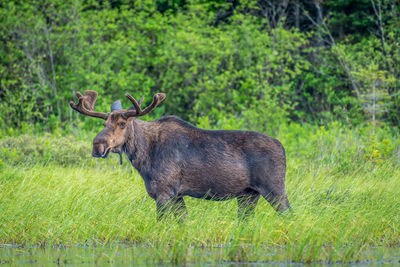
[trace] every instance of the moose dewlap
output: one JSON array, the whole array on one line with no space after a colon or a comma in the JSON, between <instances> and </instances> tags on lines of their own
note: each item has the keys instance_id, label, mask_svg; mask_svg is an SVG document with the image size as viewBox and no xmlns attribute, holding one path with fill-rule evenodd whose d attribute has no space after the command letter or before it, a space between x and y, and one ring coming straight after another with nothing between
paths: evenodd
<instances>
[{"instance_id":1,"label":"moose dewlap","mask_svg":"<svg viewBox=\"0 0 400 267\"><path fill-rule=\"evenodd\" d=\"M85 115L105 119L104 129L94 138L92 156L106 158L109 152L124 154L144 179L147 192L156 202L157 206L158 218L162 217L166 210L170 208L174 213L182 218L186 215L186 209L183 197L188 196L213 200L224 200L237 197L239 210L239 216L246 216L253 213L261 194L277 211L282 212L290 208L285 189L285 183L286 161L284 148L278 140L258 132L248 131L220 130L215 131L200 129L174 116L165 116L153 121L143 121L137 118L150 112L158 106L166 97L162 92L154 95L152 103L146 109L141 109L143 97L137 102L129 93L125 96L134 104L128 109L123 109L119 101L114 102L111 107L111 113L103 113L94 111L94 107L98 94L94 91L86 91L84 95L77 93L78 103L69 102L73 109Z\"/></svg>"}]
</instances>

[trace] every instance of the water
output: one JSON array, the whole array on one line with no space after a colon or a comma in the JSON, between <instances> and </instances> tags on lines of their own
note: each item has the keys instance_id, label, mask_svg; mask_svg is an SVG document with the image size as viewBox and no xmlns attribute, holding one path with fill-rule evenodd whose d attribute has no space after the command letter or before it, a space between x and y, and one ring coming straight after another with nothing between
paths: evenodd
<instances>
[{"instance_id":1,"label":"water","mask_svg":"<svg viewBox=\"0 0 400 267\"><path fill-rule=\"evenodd\" d=\"M257 251L259 260L230 261L226 261L222 258L224 247L204 248L191 247L184 256L187 262L174 260L175 255L166 249L158 251L156 247L136 246L121 244L110 246L94 246L78 245L70 247L64 246L42 248L38 247L22 247L15 245L10 245L4 244L0 246L0 265L11 265L15 266L24 265L42 266L55 265L83 266L90 265L106 265L119 266L124 265L147 266L183 265L190 266L255 266L269 265L280 266L299 266L304 264L288 260L284 260L286 249L278 247L271 247L259 248ZM342 262L336 262L332 263L324 261L310 262L309 266L323 266L327 265L356 266L366 265L370 266L393 265L400 265L400 247L390 248L372 247L363 251L361 256L362 260L344 263ZM272 260L280 257L283 260Z\"/></svg>"}]
</instances>

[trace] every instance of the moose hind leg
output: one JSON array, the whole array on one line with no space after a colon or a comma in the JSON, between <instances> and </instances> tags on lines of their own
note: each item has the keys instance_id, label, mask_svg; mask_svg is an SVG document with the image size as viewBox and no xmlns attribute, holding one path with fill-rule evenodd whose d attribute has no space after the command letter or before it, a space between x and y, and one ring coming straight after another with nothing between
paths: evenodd
<instances>
[{"instance_id":1,"label":"moose hind leg","mask_svg":"<svg viewBox=\"0 0 400 267\"><path fill-rule=\"evenodd\" d=\"M271 190L272 191L269 190L262 192L262 196L275 208L277 212L282 213L286 211L291 208L287 197L286 192L279 193L279 194Z\"/></svg>"},{"instance_id":2,"label":"moose hind leg","mask_svg":"<svg viewBox=\"0 0 400 267\"><path fill-rule=\"evenodd\" d=\"M252 216L254 216L256 206L258 202L260 196L258 192L254 192L237 197L238 205L238 215L239 219L246 219Z\"/></svg>"}]
</instances>

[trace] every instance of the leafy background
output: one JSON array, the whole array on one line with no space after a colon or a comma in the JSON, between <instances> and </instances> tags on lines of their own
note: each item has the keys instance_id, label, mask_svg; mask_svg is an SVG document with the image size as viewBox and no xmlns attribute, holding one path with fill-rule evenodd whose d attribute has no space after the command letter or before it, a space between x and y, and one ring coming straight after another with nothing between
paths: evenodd
<instances>
[{"instance_id":1,"label":"leafy background","mask_svg":"<svg viewBox=\"0 0 400 267\"><path fill-rule=\"evenodd\" d=\"M351 127L362 124L383 125L397 128L400 121L399 69L400 57L400 5L396 0L287 1L247 0L243 1L153 0L126 1L122 0L90 0L86 1L68 0L22 1L12 0L0 3L0 109L0 124L2 134L8 135L16 131L45 131L71 133L76 126L90 130L100 126L100 121L84 118L72 110L68 104L76 91L95 90L99 92L96 111L108 111L111 103L120 98L127 107L128 102L123 95L128 92L138 98L144 95L148 104L155 92L165 92L168 100L147 119L155 118L165 114L174 114L202 127L215 128L252 129L274 134L283 123L307 123L321 125L335 121Z\"/></svg>"},{"instance_id":2,"label":"leafy background","mask_svg":"<svg viewBox=\"0 0 400 267\"><path fill-rule=\"evenodd\" d=\"M10 0L0 2L0 208L0 263L18 264L24 262L83 263L83 255L89 255L85 262L100 264L104 262L118 264L121 253L126 264L155 262L159 265L194 263L294 263L398 263L400 232L398 189L400 185L400 140L399 135L400 109L400 4L398 0L241 0L139 0L135 1L115 0ZM145 95L145 105L151 102L153 93L166 92L167 100L143 119L150 120L168 114L174 114L202 128L215 129L249 129L263 132L280 140L285 147L287 158L286 188L294 213L279 217L265 200L260 201L254 218L244 225L236 219L236 200L215 203L185 197L190 213L184 225L170 217L167 223L155 223L155 204L146 193L143 180L126 159L121 166L117 155L101 161L90 156L91 140L102 127L103 121L83 116L72 110L68 104L78 91L90 90L99 91L96 111L108 112L112 102L120 98L126 108L130 105L124 94L129 93L137 98ZM124 250L117 244L111 252L104 246L121 242L133 244L136 250ZM53 255L33 252L35 247L62 248ZM6 250L7 243L19 248ZM27 259L17 260L26 254Z\"/></svg>"}]
</instances>

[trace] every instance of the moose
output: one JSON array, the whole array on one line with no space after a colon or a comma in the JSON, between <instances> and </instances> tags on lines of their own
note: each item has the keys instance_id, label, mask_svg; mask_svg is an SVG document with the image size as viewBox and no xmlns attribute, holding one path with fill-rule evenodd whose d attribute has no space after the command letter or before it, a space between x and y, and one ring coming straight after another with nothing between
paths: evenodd
<instances>
[{"instance_id":1,"label":"moose","mask_svg":"<svg viewBox=\"0 0 400 267\"><path fill-rule=\"evenodd\" d=\"M279 141L264 134L253 131L225 130L207 130L198 128L187 122L175 116L164 116L153 121L144 121L137 118L147 114L156 108L167 96L161 92L154 95L152 103L144 109L140 108L144 97L137 101L129 94L125 95L133 104L129 109L123 109L120 100L115 101L112 105L110 114L93 111L98 94L96 91L87 90L84 96L77 91L78 103L70 102L70 106L80 113L88 116L100 118L105 120L104 129L93 139L92 157L106 158L110 152L119 154L121 162L123 153L143 178L148 195L156 201L157 218L161 219L169 208L178 218L185 218L187 213L183 196L188 196L210 200L225 200L237 197L238 205L238 216L246 218L253 213L261 194L280 214L291 208L286 194L285 185L286 160L284 148Z\"/></svg>"}]
</instances>

